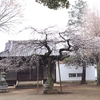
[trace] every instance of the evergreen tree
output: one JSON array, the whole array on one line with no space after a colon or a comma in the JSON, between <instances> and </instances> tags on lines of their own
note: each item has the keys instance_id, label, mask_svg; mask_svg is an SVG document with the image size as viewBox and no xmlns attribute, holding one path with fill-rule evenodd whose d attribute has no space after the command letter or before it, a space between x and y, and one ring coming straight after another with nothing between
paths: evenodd
<instances>
[{"instance_id":1,"label":"evergreen tree","mask_svg":"<svg viewBox=\"0 0 100 100\"><path fill-rule=\"evenodd\" d=\"M84 17L85 14L86 2L82 0L78 0L77 2L76 0L74 6L73 4L69 12L69 18L68 25L71 26L75 27L79 27L83 24L85 20L85 15Z\"/></svg>"},{"instance_id":2,"label":"evergreen tree","mask_svg":"<svg viewBox=\"0 0 100 100\"><path fill-rule=\"evenodd\" d=\"M51 9L65 8L68 8L69 6L69 1L67 0L34 0L37 2L44 5L45 6L46 6Z\"/></svg>"}]
</instances>

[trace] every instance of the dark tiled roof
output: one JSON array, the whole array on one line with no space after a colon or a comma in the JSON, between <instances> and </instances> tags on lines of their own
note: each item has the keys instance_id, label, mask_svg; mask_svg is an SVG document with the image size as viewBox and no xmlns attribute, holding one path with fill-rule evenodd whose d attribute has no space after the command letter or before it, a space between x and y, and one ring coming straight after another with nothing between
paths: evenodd
<instances>
[{"instance_id":1,"label":"dark tiled roof","mask_svg":"<svg viewBox=\"0 0 100 100\"><path fill-rule=\"evenodd\" d=\"M4 51L0 53L0 57L4 57L15 56L26 56L35 55L33 54L38 55L45 55L43 54L47 52L47 50L42 44L41 45L39 41L28 40L26 41L10 41L6 43L5 51ZM52 45L54 44L52 42L48 42L49 45L52 50L51 56L52 55L58 55L59 53L57 49L56 50L56 45Z\"/></svg>"}]
</instances>

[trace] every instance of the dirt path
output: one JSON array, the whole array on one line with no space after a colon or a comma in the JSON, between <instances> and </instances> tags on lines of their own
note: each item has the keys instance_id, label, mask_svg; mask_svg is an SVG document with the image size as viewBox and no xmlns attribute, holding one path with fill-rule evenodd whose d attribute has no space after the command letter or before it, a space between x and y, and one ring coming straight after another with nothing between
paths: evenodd
<instances>
[{"instance_id":1,"label":"dirt path","mask_svg":"<svg viewBox=\"0 0 100 100\"><path fill-rule=\"evenodd\" d=\"M100 100L100 87L99 87L92 85L65 85L64 87L63 85L63 90L64 94L52 94L46 95L48 94L43 94L43 88L40 88L39 90L39 94L37 94L37 92L36 88L28 89L13 89L15 90L11 89L13 90L9 89L11 90L7 93L0 93L0 100ZM57 88L59 90L60 90L59 85L58 87L54 87Z\"/></svg>"}]
</instances>

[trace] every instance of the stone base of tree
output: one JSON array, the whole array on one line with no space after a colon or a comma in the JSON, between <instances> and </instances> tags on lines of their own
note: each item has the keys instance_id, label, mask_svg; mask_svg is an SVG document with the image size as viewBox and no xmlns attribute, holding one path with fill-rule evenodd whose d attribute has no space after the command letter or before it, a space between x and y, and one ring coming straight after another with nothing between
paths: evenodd
<instances>
[{"instance_id":1,"label":"stone base of tree","mask_svg":"<svg viewBox=\"0 0 100 100\"><path fill-rule=\"evenodd\" d=\"M44 94L58 94L60 92L56 89L46 89L48 90L44 90Z\"/></svg>"}]
</instances>

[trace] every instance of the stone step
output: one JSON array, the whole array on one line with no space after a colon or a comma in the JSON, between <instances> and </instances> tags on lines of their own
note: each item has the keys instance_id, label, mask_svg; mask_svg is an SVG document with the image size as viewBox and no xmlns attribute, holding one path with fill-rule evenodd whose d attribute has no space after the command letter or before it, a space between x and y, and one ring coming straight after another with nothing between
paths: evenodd
<instances>
[{"instance_id":1,"label":"stone step","mask_svg":"<svg viewBox=\"0 0 100 100\"><path fill-rule=\"evenodd\" d=\"M17 81L15 87L16 88L28 88L37 86L37 81ZM39 81L38 84L39 86L43 86L42 83L42 81Z\"/></svg>"}]
</instances>

